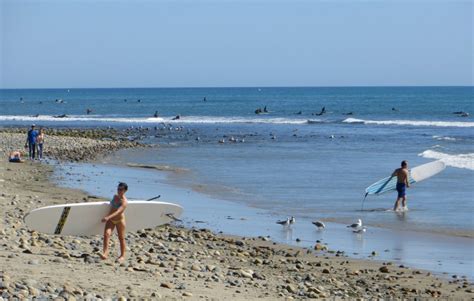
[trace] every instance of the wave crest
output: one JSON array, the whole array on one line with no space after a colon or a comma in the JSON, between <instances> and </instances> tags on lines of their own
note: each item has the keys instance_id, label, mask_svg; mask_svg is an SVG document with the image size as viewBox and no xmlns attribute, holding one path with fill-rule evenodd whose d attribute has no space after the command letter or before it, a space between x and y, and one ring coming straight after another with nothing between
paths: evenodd
<instances>
[{"instance_id":1,"label":"wave crest","mask_svg":"<svg viewBox=\"0 0 474 301\"><path fill-rule=\"evenodd\" d=\"M419 156L426 158L441 160L443 162L448 166L459 168L469 169L470 170L474 170L474 153L463 154L453 155L435 151L431 150L427 150L419 154Z\"/></svg>"},{"instance_id":2,"label":"wave crest","mask_svg":"<svg viewBox=\"0 0 474 301\"><path fill-rule=\"evenodd\" d=\"M457 139L453 137L443 136L439 136L435 135L431 137L434 139L438 140L442 141L440 140L451 141L456 141Z\"/></svg>"},{"instance_id":3,"label":"wave crest","mask_svg":"<svg viewBox=\"0 0 474 301\"><path fill-rule=\"evenodd\" d=\"M343 123L369 124L384 125L397 125L416 126L449 127L474 127L474 122L469 122L447 121L428 121L406 120L367 120L352 118L348 118L344 120L343 119Z\"/></svg>"}]
</instances>

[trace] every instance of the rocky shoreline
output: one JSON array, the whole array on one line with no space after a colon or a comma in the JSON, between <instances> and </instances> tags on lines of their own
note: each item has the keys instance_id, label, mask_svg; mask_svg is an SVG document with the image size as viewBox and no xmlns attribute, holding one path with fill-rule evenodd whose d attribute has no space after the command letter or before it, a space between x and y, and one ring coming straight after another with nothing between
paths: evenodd
<instances>
[{"instance_id":1,"label":"rocky shoreline","mask_svg":"<svg viewBox=\"0 0 474 301\"><path fill-rule=\"evenodd\" d=\"M144 146L144 145L130 138L129 132L122 132L112 129L93 130L81 129L48 129L45 134L44 152L44 156L50 159L72 161L91 161L102 155L124 148ZM27 129L11 128L0 130L0 155L7 156L12 150L22 150L26 141Z\"/></svg>"},{"instance_id":2,"label":"rocky shoreline","mask_svg":"<svg viewBox=\"0 0 474 301\"><path fill-rule=\"evenodd\" d=\"M29 162L17 164L0 161L0 245L0 299L38 298L63 300L92 299L161 298L167 300L197 299L216 300L283 300L316 298L365 299L412 299L419 298L474 299L474 286L464 278L443 279L424 271L395 265L391 263L346 258L343 253L329 253L324 245L316 244L312 250L277 244L263 237L257 238L234 237L213 233L205 229L188 229L175 225L161 227L127 234L128 253L126 261L120 265L111 260L101 261L97 254L102 244L102 237L74 237L46 235L29 230L23 222L24 215L32 209L53 204L98 200L82 191L58 187L49 181L54 167L37 162ZM122 147L135 147L138 143L118 139L102 140L109 137L84 137L82 133L77 136L55 135L51 133L47 140L53 150L49 156L64 160L81 160L109 152ZM18 143L24 143L25 134L0 132L0 151L5 152ZM117 251L117 240L114 236L111 247L113 252Z\"/></svg>"}]
</instances>

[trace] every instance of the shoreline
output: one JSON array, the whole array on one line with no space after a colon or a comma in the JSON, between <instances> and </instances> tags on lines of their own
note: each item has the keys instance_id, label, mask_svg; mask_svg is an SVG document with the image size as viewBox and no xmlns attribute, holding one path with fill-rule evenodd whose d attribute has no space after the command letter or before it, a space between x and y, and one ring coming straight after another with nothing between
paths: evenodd
<instances>
[{"instance_id":1,"label":"shoreline","mask_svg":"<svg viewBox=\"0 0 474 301\"><path fill-rule=\"evenodd\" d=\"M1 284L0 291L11 297L94 297L152 297L178 300L184 298L197 299L204 298L218 300L226 298L242 300L254 299L335 298L412 298L416 297L471 298L474 288L465 278L457 277L449 281L422 270L396 266L392 263L346 258L344 254L336 254L273 243L264 238L249 238L227 235L217 235L205 229L189 229L171 226L127 234L128 254L126 262L121 265L100 261L94 253L101 245L101 237L86 238L49 236L36 233L25 228L21 217L31 209L52 204L98 200L79 190L59 187L51 182L53 167L35 162L14 164L1 161L0 168L2 172L0 210L3 217L0 232L0 242L6 247L0 251L2 259ZM115 236L110 250L117 251ZM318 250L326 247L322 244L318 244Z\"/></svg>"},{"instance_id":2,"label":"shoreline","mask_svg":"<svg viewBox=\"0 0 474 301\"><path fill-rule=\"evenodd\" d=\"M164 183L197 193L203 194L213 199L222 200L233 202L252 208L272 212L269 207L253 202L239 201L247 197L240 191L237 195L231 187L209 183L207 182L198 182L190 183L189 179L184 180L182 179L194 171L185 166L180 166L172 165L166 162L158 164L131 163L120 150L101 160L96 160L94 163L123 168L129 168L137 170L162 172L166 175ZM439 235L449 237L454 237L474 239L474 229L438 228L430 228L416 227L408 229L399 229L391 227L382 223L369 223L367 226L396 231L402 231ZM327 217L320 219L321 221L343 225L353 222L344 218L337 218ZM357 212L363 214L378 212L385 212L391 214L395 214L391 209L383 208L359 210ZM310 219L312 216L301 214L299 217ZM132 148L123 150L128 152L127 155L136 149ZM154 146L149 146L152 151ZM367 201L376 202L372 199ZM162 147L158 146L157 151Z\"/></svg>"},{"instance_id":3,"label":"shoreline","mask_svg":"<svg viewBox=\"0 0 474 301\"><path fill-rule=\"evenodd\" d=\"M58 185L64 187L81 188L94 195L107 198L113 191L97 187L114 187L116 177L126 181L133 188L129 192L129 197L144 199L159 193L162 200L178 204L186 208L181 218L186 228L205 227L215 232L248 237L267 237L278 243L290 246L312 248L317 240L325 243L331 253L343 253L352 258L394 262L398 265L403 265L427 270L446 279L454 275L467 275L469 280L474 279L471 271L472 257L469 251L472 247L473 239L431 233L370 227L365 234L356 235L342 223L326 223L327 228L323 231L318 231L311 223L311 219L297 217L297 223L291 227L284 228L274 223L279 216L265 210L251 207L236 202L218 198L213 198L197 192L167 183L167 173L147 169L141 170L125 167L100 163L63 165L57 169L55 175ZM66 180L72 176L79 179L76 181Z\"/></svg>"}]
</instances>

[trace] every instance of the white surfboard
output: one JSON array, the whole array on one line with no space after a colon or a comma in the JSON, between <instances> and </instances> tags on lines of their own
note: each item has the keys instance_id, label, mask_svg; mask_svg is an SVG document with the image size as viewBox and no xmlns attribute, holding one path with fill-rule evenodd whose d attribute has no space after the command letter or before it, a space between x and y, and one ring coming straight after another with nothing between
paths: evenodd
<instances>
[{"instance_id":1,"label":"white surfboard","mask_svg":"<svg viewBox=\"0 0 474 301\"><path fill-rule=\"evenodd\" d=\"M443 162L438 160L415 167L409 171L409 183L412 184L422 181L435 175L444 170L446 166ZM395 190L397 182L397 177L390 177L385 178L378 181L366 188L366 192L368 195L373 194L378 195L390 191Z\"/></svg>"},{"instance_id":2,"label":"white surfboard","mask_svg":"<svg viewBox=\"0 0 474 301\"><path fill-rule=\"evenodd\" d=\"M29 228L36 231L48 234L86 236L103 234L105 224L100 220L110 212L110 207L109 202L89 202L87 203L79 203L56 205L39 208L33 210L24 217L24 221ZM181 206L171 203L151 201L135 201L129 200L125 211L126 229L127 232L132 232L143 229L151 228L168 223L179 217L184 209Z\"/></svg>"}]
</instances>

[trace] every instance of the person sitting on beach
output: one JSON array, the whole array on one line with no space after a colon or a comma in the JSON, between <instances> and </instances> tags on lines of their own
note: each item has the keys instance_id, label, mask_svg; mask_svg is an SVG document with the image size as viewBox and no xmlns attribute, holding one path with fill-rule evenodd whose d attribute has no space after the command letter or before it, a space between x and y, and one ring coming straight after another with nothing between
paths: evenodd
<instances>
[{"instance_id":1,"label":"person sitting on beach","mask_svg":"<svg viewBox=\"0 0 474 301\"><path fill-rule=\"evenodd\" d=\"M29 150L29 158L33 160L35 159L36 145L36 138L38 134L38 133L35 129L35 124L32 124L30 129L27 134L27 138L25 144L25 148L28 148Z\"/></svg>"},{"instance_id":2,"label":"person sitting on beach","mask_svg":"<svg viewBox=\"0 0 474 301\"><path fill-rule=\"evenodd\" d=\"M109 254L109 243L110 237L115 227L117 230L120 246L120 255L116 261L120 263L124 261L125 259L126 246L125 241L125 230L126 225L124 212L127 206L127 199L125 196L126 191L128 190L128 186L126 183L120 182L117 188L117 193L110 202L110 213L101 220L105 223L104 233L103 248L103 252L99 255L103 260L107 259Z\"/></svg>"},{"instance_id":3,"label":"person sitting on beach","mask_svg":"<svg viewBox=\"0 0 474 301\"><path fill-rule=\"evenodd\" d=\"M396 169L393 173L391 177L397 176L397 180L396 189L398 193L397 199L394 205L393 211L397 211L399 207L400 201L401 199L403 209L406 209L406 188L410 188L409 179L408 162L405 160L401 162L401 168Z\"/></svg>"},{"instance_id":4,"label":"person sitting on beach","mask_svg":"<svg viewBox=\"0 0 474 301\"><path fill-rule=\"evenodd\" d=\"M43 150L44 136L44 132L43 128L40 128L39 132L36 138L37 154L38 159L41 160L43 159Z\"/></svg>"},{"instance_id":5,"label":"person sitting on beach","mask_svg":"<svg viewBox=\"0 0 474 301\"><path fill-rule=\"evenodd\" d=\"M21 152L19 151L12 151L9 155L9 162L12 163L21 163L25 162L21 159Z\"/></svg>"}]
</instances>

